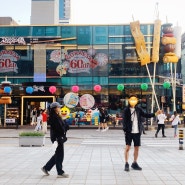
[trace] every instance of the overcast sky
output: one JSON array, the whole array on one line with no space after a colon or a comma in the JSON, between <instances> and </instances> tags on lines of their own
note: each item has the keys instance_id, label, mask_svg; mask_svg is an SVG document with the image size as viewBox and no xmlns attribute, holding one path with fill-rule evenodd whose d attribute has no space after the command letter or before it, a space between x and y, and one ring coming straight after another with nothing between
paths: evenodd
<instances>
[{"instance_id":1,"label":"overcast sky","mask_svg":"<svg viewBox=\"0 0 185 185\"><path fill-rule=\"evenodd\" d=\"M185 8L183 0L177 0L173 1L161 0L156 1L152 0L91 0L71 0L71 23L74 24L128 24L134 20L138 20L142 23L152 23L157 18L157 14L156 7L158 7L159 17L163 24L167 22L173 24L173 26L178 25L182 27L182 32L185 32L185 19L184 21L185 13ZM31 0L5 0L1 6L0 17L7 16L11 17L21 25L30 24L31 8Z\"/></svg>"}]
</instances>

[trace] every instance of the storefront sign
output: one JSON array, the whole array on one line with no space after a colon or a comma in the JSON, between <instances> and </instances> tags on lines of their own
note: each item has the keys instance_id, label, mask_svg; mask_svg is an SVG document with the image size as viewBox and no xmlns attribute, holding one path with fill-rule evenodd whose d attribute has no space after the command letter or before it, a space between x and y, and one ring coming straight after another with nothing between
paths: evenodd
<instances>
[{"instance_id":1,"label":"storefront sign","mask_svg":"<svg viewBox=\"0 0 185 185\"><path fill-rule=\"evenodd\" d=\"M6 119L5 122L8 123L15 123L15 119Z\"/></svg>"},{"instance_id":2,"label":"storefront sign","mask_svg":"<svg viewBox=\"0 0 185 185\"><path fill-rule=\"evenodd\" d=\"M3 50L1 51L0 52L0 73L11 72L12 72L18 73L18 68L16 63L12 61L17 61L21 58L20 57L16 52L8 50Z\"/></svg>"},{"instance_id":3,"label":"storefront sign","mask_svg":"<svg viewBox=\"0 0 185 185\"><path fill-rule=\"evenodd\" d=\"M2 37L1 39L0 37L1 41L0 39L0 45L12 45L13 44L26 45L26 43L23 37Z\"/></svg>"},{"instance_id":4,"label":"storefront sign","mask_svg":"<svg viewBox=\"0 0 185 185\"><path fill-rule=\"evenodd\" d=\"M86 73L90 73L90 70L93 69L97 68L99 66L101 67L107 65L108 61L108 58L106 54L102 53L96 53L95 56L89 54L89 51L78 50L72 51L71 52L67 51L66 51L55 50L51 52L50 57L50 61L51 61L55 63L59 63L59 64L56 69L57 73L61 76L64 74L68 73L66 72L73 73L80 73L84 72Z\"/></svg>"}]
</instances>

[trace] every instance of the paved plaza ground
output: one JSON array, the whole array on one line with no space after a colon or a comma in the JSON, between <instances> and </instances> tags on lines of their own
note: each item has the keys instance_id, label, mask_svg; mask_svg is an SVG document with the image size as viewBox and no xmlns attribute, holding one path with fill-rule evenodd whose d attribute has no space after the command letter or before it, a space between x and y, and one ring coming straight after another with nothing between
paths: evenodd
<instances>
[{"instance_id":1,"label":"paved plaza ground","mask_svg":"<svg viewBox=\"0 0 185 185\"><path fill-rule=\"evenodd\" d=\"M49 132L46 136L46 142L44 147L19 147L19 140L18 136L21 131L27 130L27 128L21 128L17 129L0 129L0 185L12 185L16 184L25 185L78 185L185 185L185 150L179 150L179 139L173 137L173 128L166 128L166 138L162 138L161 131L158 135L158 138L154 138L155 132L154 130L146 131L147 135L142 135L142 144L139 155L138 163L144 169L141 171L135 171L131 169L130 172L124 172L124 162L123 151L125 144L123 132L121 129L111 129L106 132L97 132L96 129L70 129L68 132L68 140L65 145L65 157L63 165L65 172L69 174L70 177L66 179L57 178L56 168L53 168L50 172L50 176L44 176L43 172L40 169L53 154L52 146L49 137ZM133 158L133 145L132 147L129 162L131 165Z\"/></svg>"}]
</instances>

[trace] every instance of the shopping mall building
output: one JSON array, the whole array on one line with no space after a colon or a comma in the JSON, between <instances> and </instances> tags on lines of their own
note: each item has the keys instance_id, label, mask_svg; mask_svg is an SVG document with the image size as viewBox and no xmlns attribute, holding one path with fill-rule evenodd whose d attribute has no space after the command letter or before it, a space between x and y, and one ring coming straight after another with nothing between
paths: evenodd
<instances>
[{"instance_id":1,"label":"shopping mall building","mask_svg":"<svg viewBox=\"0 0 185 185\"><path fill-rule=\"evenodd\" d=\"M148 71L145 65L141 67L139 59L136 53L134 39L131 32L129 23L128 25L62 25L22 26L0 26L0 75L1 89L5 85L11 86L11 93L4 93L11 97L12 103L6 105L7 112L4 115L5 108L5 104L0 104L1 117L11 117L13 112L20 118L20 124L29 124L30 112L33 107L37 107L41 105L45 107L50 103L55 100L62 103L65 95L71 91L72 86L77 85L79 89L78 93L79 97L85 94L91 94L95 100L95 106L103 106L107 107L110 113L114 113L121 112L127 103L126 99L131 94L137 94L138 98L142 100L142 107L148 111L151 111L153 89L152 88L150 78L155 81L155 90L159 105L168 111L173 111L172 106L173 100L171 87L167 89L163 87L163 83L170 80L171 74L170 63L164 63L162 60L163 50L160 48L159 62L155 63L152 62L147 65L149 70ZM140 29L144 36L146 47L151 56L152 48L154 29L154 24L141 24ZM177 82L176 95L177 99L176 108L178 112L182 112L181 105L182 99L181 60L177 64L176 78ZM140 89L142 83L148 83L148 88L144 90ZM94 85L101 85L101 91L94 91ZM124 84L124 89L120 91L117 87L118 84ZM154 111L158 108L154 101ZM56 87L56 91L51 89L51 86ZM33 91L29 91L28 87L32 87Z\"/></svg>"}]
</instances>

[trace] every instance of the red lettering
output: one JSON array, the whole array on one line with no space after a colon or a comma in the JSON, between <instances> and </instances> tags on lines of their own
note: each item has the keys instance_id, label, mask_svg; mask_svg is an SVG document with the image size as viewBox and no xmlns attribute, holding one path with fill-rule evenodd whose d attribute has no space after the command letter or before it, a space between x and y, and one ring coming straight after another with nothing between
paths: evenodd
<instances>
[{"instance_id":1,"label":"red lettering","mask_svg":"<svg viewBox=\"0 0 185 185\"><path fill-rule=\"evenodd\" d=\"M0 62L0 67L3 68L5 64L4 61L4 59L1 59Z\"/></svg>"},{"instance_id":2,"label":"red lettering","mask_svg":"<svg viewBox=\"0 0 185 185\"><path fill-rule=\"evenodd\" d=\"M72 60L70 63L70 67L72 68L76 68L77 65L75 60Z\"/></svg>"},{"instance_id":3,"label":"red lettering","mask_svg":"<svg viewBox=\"0 0 185 185\"><path fill-rule=\"evenodd\" d=\"M5 67L8 67L6 68L11 67L11 63L12 63L10 59L5 59Z\"/></svg>"}]
</instances>

